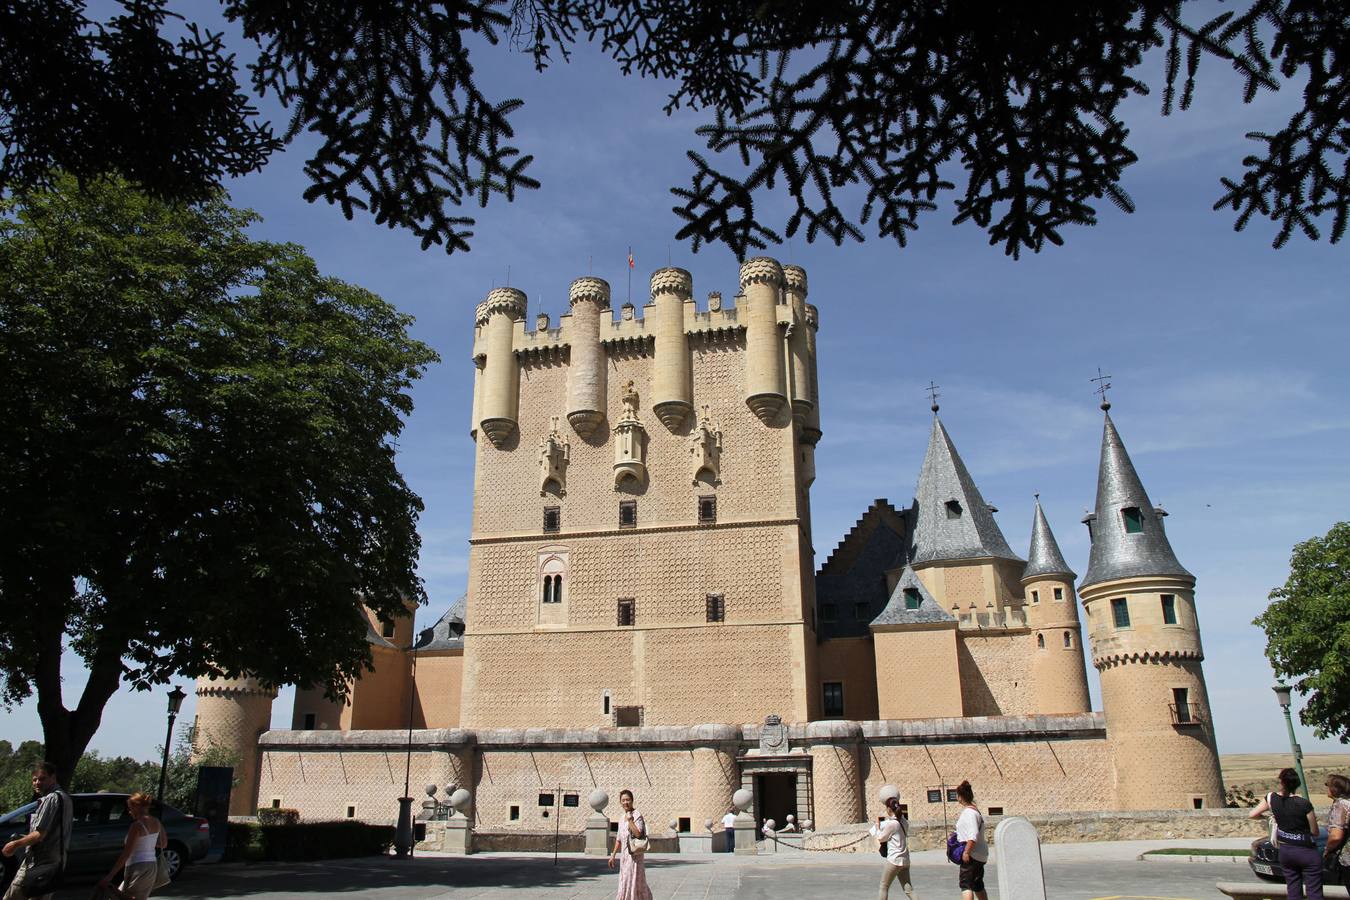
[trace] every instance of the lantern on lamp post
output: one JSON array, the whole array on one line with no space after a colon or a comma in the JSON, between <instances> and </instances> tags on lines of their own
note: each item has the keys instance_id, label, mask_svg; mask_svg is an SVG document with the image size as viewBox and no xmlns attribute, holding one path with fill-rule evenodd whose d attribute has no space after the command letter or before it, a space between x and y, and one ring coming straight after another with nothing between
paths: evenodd
<instances>
[{"instance_id":1,"label":"lantern on lamp post","mask_svg":"<svg viewBox=\"0 0 1350 900\"><path fill-rule=\"evenodd\" d=\"M167 728L163 751L161 769L156 800L156 815L163 817L163 799L166 783L167 766L174 723L187 694L180 687L175 686L168 695Z\"/></svg>"},{"instance_id":2,"label":"lantern on lamp post","mask_svg":"<svg viewBox=\"0 0 1350 900\"><path fill-rule=\"evenodd\" d=\"M1303 756L1301 748L1297 741L1292 723L1291 708L1291 686L1278 682L1273 688L1283 712L1287 727L1291 749L1295 760L1295 765L1302 787L1304 798L1310 800L1309 788L1304 773L1302 760Z\"/></svg>"}]
</instances>

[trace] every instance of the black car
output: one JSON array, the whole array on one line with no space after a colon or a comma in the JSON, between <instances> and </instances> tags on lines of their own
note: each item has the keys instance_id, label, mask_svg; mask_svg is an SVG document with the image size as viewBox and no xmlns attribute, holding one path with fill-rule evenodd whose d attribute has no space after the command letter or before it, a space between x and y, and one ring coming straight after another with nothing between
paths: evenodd
<instances>
[{"instance_id":1,"label":"black car","mask_svg":"<svg viewBox=\"0 0 1350 900\"><path fill-rule=\"evenodd\" d=\"M1284 882L1283 871L1278 858L1278 849L1272 845L1268 838L1260 838L1252 843L1248 863L1257 877L1267 881ZM1327 827L1322 827L1316 839L1316 844L1319 854L1324 853L1328 837Z\"/></svg>"},{"instance_id":2,"label":"black car","mask_svg":"<svg viewBox=\"0 0 1350 900\"><path fill-rule=\"evenodd\" d=\"M71 795L73 802L73 825L68 853L67 876L73 879L84 877L98 878L106 874L120 853L132 820L126 806L129 793L85 793ZM164 852L172 877L176 877L184 866L205 856L210 846L209 826L206 820L190 816L166 804L161 820L169 839ZM0 817L0 838L6 841L28 832L28 819L37 809L37 802L33 801ZM3 886L8 887L23 851L14 858L4 858Z\"/></svg>"}]
</instances>

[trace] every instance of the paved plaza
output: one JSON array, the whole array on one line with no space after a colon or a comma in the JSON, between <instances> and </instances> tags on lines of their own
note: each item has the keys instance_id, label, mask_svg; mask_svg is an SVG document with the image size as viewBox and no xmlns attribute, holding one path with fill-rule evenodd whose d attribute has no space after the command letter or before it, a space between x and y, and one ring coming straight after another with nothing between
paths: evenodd
<instances>
[{"instance_id":1,"label":"paved plaza","mask_svg":"<svg viewBox=\"0 0 1350 900\"><path fill-rule=\"evenodd\" d=\"M557 860L542 854L483 854L470 857L424 856L408 861L377 858L291 864L231 864L195 866L161 896L189 898L310 898L326 895L402 900L406 898L516 898L611 898L617 881L603 859L567 854ZM882 861L866 854L796 854L750 857L656 855L647 865L655 900L683 900L821 898L874 898ZM1093 843L1044 847L1050 900L1213 900L1222 896L1214 889L1215 882L1253 880L1245 863L1142 862L1136 858L1142 851L1162 846L1245 846L1245 840ZM956 868L931 851L915 855L914 886L919 898L957 898ZM91 886L74 885L57 896L62 900L88 897ZM989 897L1000 897L993 865L989 877ZM902 900L905 894L896 886L890 896Z\"/></svg>"}]
</instances>

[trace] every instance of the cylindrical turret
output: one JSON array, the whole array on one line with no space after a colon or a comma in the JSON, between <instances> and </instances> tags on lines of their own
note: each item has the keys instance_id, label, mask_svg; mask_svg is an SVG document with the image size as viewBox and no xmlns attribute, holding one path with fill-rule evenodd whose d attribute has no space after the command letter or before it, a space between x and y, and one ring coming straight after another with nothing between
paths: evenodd
<instances>
[{"instance_id":1,"label":"cylindrical turret","mask_svg":"<svg viewBox=\"0 0 1350 900\"><path fill-rule=\"evenodd\" d=\"M570 357L568 377L568 421L579 436L586 438L593 434L605 417L606 399L606 364L605 353L600 341L601 314L608 314L610 307L610 286L605 280L589 276L574 279L570 287L571 322L569 327Z\"/></svg>"},{"instance_id":2,"label":"cylindrical turret","mask_svg":"<svg viewBox=\"0 0 1350 900\"><path fill-rule=\"evenodd\" d=\"M473 359L474 373L474 379L470 437L475 440L477 436L481 412L482 377L483 361L481 357Z\"/></svg>"},{"instance_id":3,"label":"cylindrical turret","mask_svg":"<svg viewBox=\"0 0 1350 900\"><path fill-rule=\"evenodd\" d=\"M775 421L787 403L783 345L777 325L777 305L784 278L782 269L777 261L767 257L755 257L743 263L740 270L740 284L748 308L746 318L747 335L746 404L767 425Z\"/></svg>"},{"instance_id":4,"label":"cylindrical turret","mask_svg":"<svg viewBox=\"0 0 1350 900\"><path fill-rule=\"evenodd\" d=\"M738 726L708 724L690 727L689 734L695 745L692 750L692 807L688 808L697 825L710 818L718 823L730 807L733 794L741 786L737 758L741 735Z\"/></svg>"},{"instance_id":5,"label":"cylindrical turret","mask_svg":"<svg viewBox=\"0 0 1350 900\"><path fill-rule=\"evenodd\" d=\"M198 679L195 690L197 701L194 734L195 751L199 753L218 748L227 751L235 760L237 783L231 794L229 815L255 815L258 807L258 784L261 755L258 745L259 736L269 729L272 704L277 691L262 686L256 679L245 677L234 679Z\"/></svg>"},{"instance_id":6,"label":"cylindrical turret","mask_svg":"<svg viewBox=\"0 0 1350 900\"><path fill-rule=\"evenodd\" d=\"M482 332L485 351L480 427L494 445L499 447L516 431L519 397L519 369L513 346L515 322L525 315L527 299L523 292L513 288L496 288L491 291L480 308L485 319Z\"/></svg>"},{"instance_id":7,"label":"cylindrical turret","mask_svg":"<svg viewBox=\"0 0 1350 900\"><path fill-rule=\"evenodd\" d=\"M1074 585L1075 575L1065 561L1037 496L1030 549L1021 580L1023 588L1023 608L1030 630L1033 690L1038 714L1085 713L1091 710Z\"/></svg>"},{"instance_id":8,"label":"cylindrical turret","mask_svg":"<svg viewBox=\"0 0 1350 900\"><path fill-rule=\"evenodd\" d=\"M806 725L805 738L812 761L812 792L814 803L813 813L816 827L848 824L865 821L863 785L860 763L860 750L863 737L861 727L855 722L833 721L817 721Z\"/></svg>"},{"instance_id":9,"label":"cylindrical turret","mask_svg":"<svg viewBox=\"0 0 1350 900\"><path fill-rule=\"evenodd\" d=\"M790 265L783 267L785 290L792 312L792 325L789 336L789 353L791 361L791 398L793 415L799 424L805 426L810 413L816 403L811 376L811 361L810 346L815 341L808 336L811 329L808 325L806 309L807 287L807 274L800 266Z\"/></svg>"},{"instance_id":10,"label":"cylindrical turret","mask_svg":"<svg viewBox=\"0 0 1350 900\"><path fill-rule=\"evenodd\" d=\"M655 366L653 390L653 410L664 426L673 433L680 428L693 408L692 395L691 360L684 318L684 304L692 297L692 276L685 269L669 267L657 270L651 277L651 295L655 308Z\"/></svg>"}]
</instances>

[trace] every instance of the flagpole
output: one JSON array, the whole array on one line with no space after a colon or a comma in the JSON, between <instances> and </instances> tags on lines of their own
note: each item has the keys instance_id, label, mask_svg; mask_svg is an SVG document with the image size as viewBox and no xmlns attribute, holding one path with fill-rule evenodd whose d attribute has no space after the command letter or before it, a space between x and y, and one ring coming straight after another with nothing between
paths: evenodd
<instances>
[{"instance_id":1,"label":"flagpole","mask_svg":"<svg viewBox=\"0 0 1350 900\"><path fill-rule=\"evenodd\" d=\"M634 263L631 245L628 248L628 256L627 260L628 264L628 273L627 302L631 304L631 290L632 272L634 267Z\"/></svg>"}]
</instances>

